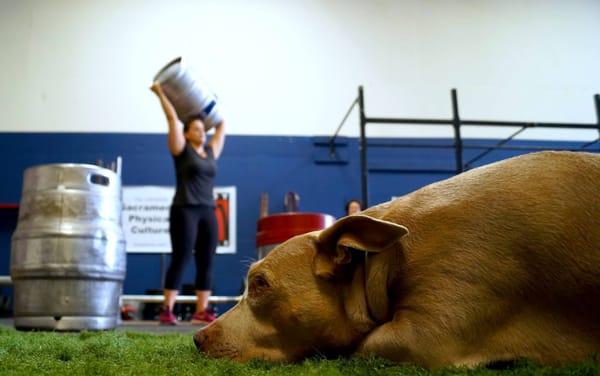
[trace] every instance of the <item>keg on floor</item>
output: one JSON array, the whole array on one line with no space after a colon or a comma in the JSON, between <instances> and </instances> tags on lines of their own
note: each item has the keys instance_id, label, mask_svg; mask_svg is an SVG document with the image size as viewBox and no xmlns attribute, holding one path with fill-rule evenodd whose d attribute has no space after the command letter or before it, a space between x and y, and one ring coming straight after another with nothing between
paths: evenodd
<instances>
[{"instance_id":1,"label":"keg on floor","mask_svg":"<svg viewBox=\"0 0 600 376\"><path fill-rule=\"evenodd\" d=\"M17 227L12 237L11 256L11 275L14 286L14 321L17 329L80 330L101 330L115 328L119 319L119 305L126 265L124 236L121 227L121 188L120 177L110 170L87 164L51 164L32 167L25 171Z\"/></svg>"},{"instance_id":2,"label":"keg on floor","mask_svg":"<svg viewBox=\"0 0 600 376\"><path fill-rule=\"evenodd\" d=\"M181 56L170 62L155 75L154 80L159 82L165 94L175 109L180 120L185 123L191 118L199 115L202 119L205 125L205 129L208 130L223 121L217 101L217 97L213 93L206 84L193 77L189 69L183 64Z\"/></svg>"},{"instance_id":3,"label":"keg on floor","mask_svg":"<svg viewBox=\"0 0 600 376\"><path fill-rule=\"evenodd\" d=\"M271 215L261 218L257 224L257 238L256 242L259 259L265 257L269 252L280 244L294 236L326 228L334 222L335 218L331 215L319 213L311 213L292 212Z\"/></svg>"}]
</instances>

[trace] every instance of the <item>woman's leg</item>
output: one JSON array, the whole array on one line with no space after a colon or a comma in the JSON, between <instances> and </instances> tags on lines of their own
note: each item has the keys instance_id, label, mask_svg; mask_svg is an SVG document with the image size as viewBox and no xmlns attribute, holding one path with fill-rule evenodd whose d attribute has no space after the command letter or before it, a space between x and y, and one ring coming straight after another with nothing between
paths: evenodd
<instances>
[{"instance_id":1,"label":"woman's leg","mask_svg":"<svg viewBox=\"0 0 600 376\"><path fill-rule=\"evenodd\" d=\"M164 296L165 299L164 304L172 311L181 282L182 277L185 266L191 257L193 245L196 237L197 227L197 214L193 208L180 206L172 206L170 213L170 233L172 249L172 255L170 264L165 277Z\"/></svg>"},{"instance_id":2,"label":"woman's leg","mask_svg":"<svg viewBox=\"0 0 600 376\"><path fill-rule=\"evenodd\" d=\"M208 301L211 294L212 261L218 244L218 226L216 217L213 208L204 208L202 217L199 222L195 250L196 274L195 289L196 287L197 304L196 311L201 312L205 311L208 305Z\"/></svg>"},{"instance_id":3,"label":"woman's leg","mask_svg":"<svg viewBox=\"0 0 600 376\"><path fill-rule=\"evenodd\" d=\"M211 294L211 290L196 290L197 303L196 304L196 312L201 312L205 311L208 306L208 302Z\"/></svg>"},{"instance_id":4,"label":"woman's leg","mask_svg":"<svg viewBox=\"0 0 600 376\"><path fill-rule=\"evenodd\" d=\"M164 292L164 302L163 304L167 307L169 311L172 311L178 294L178 290L174 289L166 289L165 287Z\"/></svg>"}]
</instances>

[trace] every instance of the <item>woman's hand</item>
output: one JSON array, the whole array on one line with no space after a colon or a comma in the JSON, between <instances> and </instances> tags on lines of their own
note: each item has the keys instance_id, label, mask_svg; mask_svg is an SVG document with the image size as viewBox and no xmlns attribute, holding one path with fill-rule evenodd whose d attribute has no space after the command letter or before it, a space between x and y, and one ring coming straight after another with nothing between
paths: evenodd
<instances>
[{"instance_id":1,"label":"woman's hand","mask_svg":"<svg viewBox=\"0 0 600 376\"><path fill-rule=\"evenodd\" d=\"M150 90L156 94L156 95L161 96L163 93L162 88L160 82L156 81L154 81L150 88Z\"/></svg>"}]
</instances>

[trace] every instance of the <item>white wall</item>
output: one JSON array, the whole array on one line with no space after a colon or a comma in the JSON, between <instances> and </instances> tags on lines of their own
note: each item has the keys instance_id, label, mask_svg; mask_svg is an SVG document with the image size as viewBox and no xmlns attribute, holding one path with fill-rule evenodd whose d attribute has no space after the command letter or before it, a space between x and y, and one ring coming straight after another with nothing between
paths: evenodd
<instances>
[{"instance_id":1,"label":"white wall","mask_svg":"<svg viewBox=\"0 0 600 376\"><path fill-rule=\"evenodd\" d=\"M600 92L600 0L481 1L461 0L386 0L370 1L328 0L197 1L87 0L0 0L0 131L137 132L163 133L167 129L157 101L147 88L158 68L174 57L182 54L201 76L207 80L227 105L230 134L332 135L361 83L365 86L367 116L451 117L449 88L458 87L463 118L579 122L595 122L592 94ZM372 126L368 134L443 137L452 135L450 127L406 127ZM527 131L523 138L594 139L595 131ZM466 128L466 136L495 136L511 134L511 129L500 129L497 133ZM355 112L341 134L357 135L357 116Z\"/></svg>"}]
</instances>

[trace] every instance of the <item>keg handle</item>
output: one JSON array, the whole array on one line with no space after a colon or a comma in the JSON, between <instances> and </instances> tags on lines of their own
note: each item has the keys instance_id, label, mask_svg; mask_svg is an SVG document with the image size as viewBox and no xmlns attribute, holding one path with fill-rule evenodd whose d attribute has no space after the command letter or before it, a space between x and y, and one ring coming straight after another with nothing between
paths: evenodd
<instances>
[{"instance_id":1,"label":"keg handle","mask_svg":"<svg viewBox=\"0 0 600 376\"><path fill-rule=\"evenodd\" d=\"M93 173L88 175L88 179L90 183L105 186L109 186L110 184L110 178L100 174Z\"/></svg>"}]
</instances>

